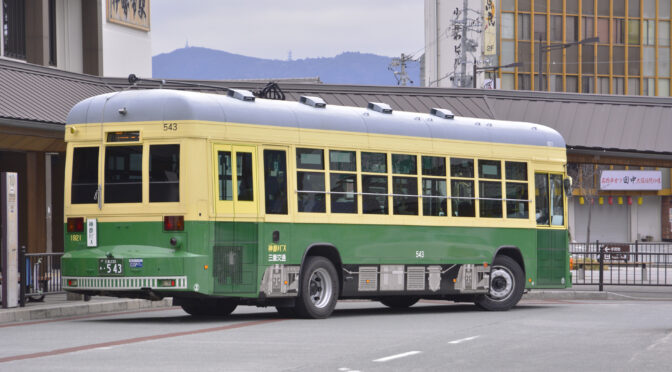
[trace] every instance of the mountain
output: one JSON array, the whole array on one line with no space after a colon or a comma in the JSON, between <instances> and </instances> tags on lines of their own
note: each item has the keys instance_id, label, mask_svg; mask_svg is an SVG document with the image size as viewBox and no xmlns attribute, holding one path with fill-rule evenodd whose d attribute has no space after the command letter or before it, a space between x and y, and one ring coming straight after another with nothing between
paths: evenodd
<instances>
[{"instance_id":1,"label":"mountain","mask_svg":"<svg viewBox=\"0 0 672 372\"><path fill-rule=\"evenodd\" d=\"M167 53L157 55L152 58L153 77L163 79L235 80L240 79L266 79L319 77L322 82L329 84L388 85L397 85L393 72L387 69L393 58L371 54L355 52L346 52L330 58L310 58L288 61L254 58L201 47L186 47ZM407 63L407 72L415 87L419 84L419 63L412 61Z\"/></svg>"}]
</instances>

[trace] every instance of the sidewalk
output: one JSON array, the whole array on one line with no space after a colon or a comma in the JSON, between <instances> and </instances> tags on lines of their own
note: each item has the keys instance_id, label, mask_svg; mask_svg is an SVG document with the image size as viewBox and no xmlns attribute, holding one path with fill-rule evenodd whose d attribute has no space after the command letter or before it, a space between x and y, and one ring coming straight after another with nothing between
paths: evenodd
<instances>
[{"instance_id":1,"label":"sidewalk","mask_svg":"<svg viewBox=\"0 0 672 372\"><path fill-rule=\"evenodd\" d=\"M35 321L77 316L100 314L114 312L121 312L154 308L167 308L172 306L172 299L168 298L158 301L153 301L96 296L89 301L78 300L74 301L68 301L65 294L46 295L43 302L25 302L27 306L7 309L0 309L0 324L15 322ZM603 292L599 292L598 286L582 286L564 290L534 290L524 295L523 300L618 300L641 301L672 301L672 287L605 286Z\"/></svg>"}]
</instances>

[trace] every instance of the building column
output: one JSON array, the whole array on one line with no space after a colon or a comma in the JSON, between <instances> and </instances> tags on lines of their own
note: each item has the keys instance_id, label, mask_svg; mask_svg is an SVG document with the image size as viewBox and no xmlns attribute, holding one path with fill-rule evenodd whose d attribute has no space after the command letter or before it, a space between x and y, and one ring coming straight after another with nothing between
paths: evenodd
<instances>
[{"instance_id":1,"label":"building column","mask_svg":"<svg viewBox=\"0 0 672 372\"><path fill-rule=\"evenodd\" d=\"M26 24L25 22L26 36L26 62L45 66L49 66L49 4L48 0L29 0L25 2Z\"/></svg>"},{"instance_id":2,"label":"building column","mask_svg":"<svg viewBox=\"0 0 672 372\"><path fill-rule=\"evenodd\" d=\"M36 152L32 151L26 153L26 194L27 198L26 202L27 224L27 253L38 253L45 252L46 246L46 220L45 183L45 157L43 152Z\"/></svg>"},{"instance_id":3,"label":"building column","mask_svg":"<svg viewBox=\"0 0 672 372\"><path fill-rule=\"evenodd\" d=\"M661 240L666 241L672 241L672 196L661 196Z\"/></svg>"}]
</instances>

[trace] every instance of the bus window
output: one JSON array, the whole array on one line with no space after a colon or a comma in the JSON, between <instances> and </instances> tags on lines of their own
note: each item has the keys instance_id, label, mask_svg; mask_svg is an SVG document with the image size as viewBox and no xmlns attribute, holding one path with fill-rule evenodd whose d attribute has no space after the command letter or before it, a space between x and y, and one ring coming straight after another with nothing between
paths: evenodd
<instances>
[{"instance_id":1,"label":"bus window","mask_svg":"<svg viewBox=\"0 0 672 372\"><path fill-rule=\"evenodd\" d=\"M564 223L564 214L563 191L563 185L562 176L557 174L550 174L550 201L551 221L551 225L558 226L562 226Z\"/></svg>"},{"instance_id":2,"label":"bus window","mask_svg":"<svg viewBox=\"0 0 672 372\"><path fill-rule=\"evenodd\" d=\"M451 201L452 215L459 217L475 217L475 197L474 180L451 179ZM451 177L470 178L474 178L474 163L473 159L450 158Z\"/></svg>"},{"instance_id":3,"label":"bus window","mask_svg":"<svg viewBox=\"0 0 672 372\"><path fill-rule=\"evenodd\" d=\"M236 152L237 182L237 195L238 201L253 201L253 176L252 153L244 152Z\"/></svg>"},{"instance_id":4,"label":"bus window","mask_svg":"<svg viewBox=\"0 0 672 372\"><path fill-rule=\"evenodd\" d=\"M376 153L362 152L361 154L362 172L377 173L387 173L387 157L385 153Z\"/></svg>"},{"instance_id":5,"label":"bus window","mask_svg":"<svg viewBox=\"0 0 672 372\"><path fill-rule=\"evenodd\" d=\"M356 152L352 151L341 151L329 150L330 164L330 171L331 209L331 213L357 213L357 199L356 195L357 191L356 158Z\"/></svg>"},{"instance_id":6,"label":"bus window","mask_svg":"<svg viewBox=\"0 0 672 372\"><path fill-rule=\"evenodd\" d=\"M387 176L362 175L362 192L365 194L378 194L376 195L362 195L362 201L363 213L368 214L388 214L387 180Z\"/></svg>"},{"instance_id":7,"label":"bus window","mask_svg":"<svg viewBox=\"0 0 672 372\"><path fill-rule=\"evenodd\" d=\"M218 176L219 196L219 200L224 200L229 201L233 200L232 177L232 161L231 152L227 151L218 151Z\"/></svg>"},{"instance_id":8,"label":"bus window","mask_svg":"<svg viewBox=\"0 0 672 372\"><path fill-rule=\"evenodd\" d=\"M179 177L180 155L180 145L151 145L149 152L150 157L149 168L149 196L150 202L179 202Z\"/></svg>"},{"instance_id":9,"label":"bus window","mask_svg":"<svg viewBox=\"0 0 672 372\"><path fill-rule=\"evenodd\" d=\"M264 169L266 214L288 214L287 189L286 160L286 155L285 151L277 150L264 150Z\"/></svg>"},{"instance_id":10,"label":"bus window","mask_svg":"<svg viewBox=\"0 0 672 372\"><path fill-rule=\"evenodd\" d=\"M417 178L413 177L395 177L393 179L393 194L396 194L393 198L393 213L397 215L418 215ZM399 195L405 195L403 196L397 196Z\"/></svg>"},{"instance_id":11,"label":"bus window","mask_svg":"<svg viewBox=\"0 0 672 372\"><path fill-rule=\"evenodd\" d=\"M105 203L137 203L142 202L142 146L112 146L105 149Z\"/></svg>"},{"instance_id":12,"label":"bus window","mask_svg":"<svg viewBox=\"0 0 672 372\"><path fill-rule=\"evenodd\" d=\"M441 157L426 156L422 156L421 160L422 166L422 176L423 214L425 216L447 216L447 200L446 179L437 177L446 177L446 169L445 158ZM432 175L432 178L427 177Z\"/></svg>"},{"instance_id":13,"label":"bus window","mask_svg":"<svg viewBox=\"0 0 672 372\"><path fill-rule=\"evenodd\" d=\"M479 208L479 213L480 217L498 218L502 218L502 200L501 202L502 193L501 182L479 181L479 195L480 199Z\"/></svg>"},{"instance_id":14,"label":"bus window","mask_svg":"<svg viewBox=\"0 0 672 372\"><path fill-rule=\"evenodd\" d=\"M527 164L523 162L509 162L505 162L506 192L506 212L507 218L516 218L525 219L529 218L528 186L527 183L521 181L527 181Z\"/></svg>"},{"instance_id":15,"label":"bus window","mask_svg":"<svg viewBox=\"0 0 672 372\"><path fill-rule=\"evenodd\" d=\"M97 203L97 197L96 193L98 188L98 171L99 147L81 147L74 149L73 154L72 176L71 199L71 204L82 204Z\"/></svg>"},{"instance_id":16,"label":"bus window","mask_svg":"<svg viewBox=\"0 0 672 372\"><path fill-rule=\"evenodd\" d=\"M535 217L538 225L549 225L549 195L548 178L548 174L537 173L535 176Z\"/></svg>"},{"instance_id":17,"label":"bus window","mask_svg":"<svg viewBox=\"0 0 672 372\"><path fill-rule=\"evenodd\" d=\"M296 148L296 154L297 168L303 169L320 170L318 171L297 171L298 201L298 212L313 212L322 213L326 212L325 174L324 173L324 157L323 150L319 149L308 149Z\"/></svg>"}]
</instances>

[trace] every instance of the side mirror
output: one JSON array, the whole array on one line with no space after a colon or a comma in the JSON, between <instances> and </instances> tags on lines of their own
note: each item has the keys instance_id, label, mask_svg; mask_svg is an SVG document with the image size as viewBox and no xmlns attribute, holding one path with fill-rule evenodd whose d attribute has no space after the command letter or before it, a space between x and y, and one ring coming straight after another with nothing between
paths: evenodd
<instances>
[{"instance_id":1,"label":"side mirror","mask_svg":"<svg viewBox=\"0 0 672 372\"><path fill-rule=\"evenodd\" d=\"M572 178L568 176L568 177L564 179L563 183L564 189L566 195L570 195L572 184Z\"/></svg>"}]
</instances>

